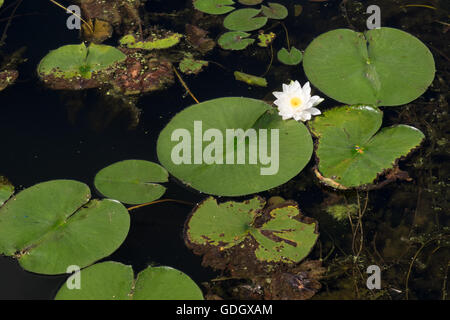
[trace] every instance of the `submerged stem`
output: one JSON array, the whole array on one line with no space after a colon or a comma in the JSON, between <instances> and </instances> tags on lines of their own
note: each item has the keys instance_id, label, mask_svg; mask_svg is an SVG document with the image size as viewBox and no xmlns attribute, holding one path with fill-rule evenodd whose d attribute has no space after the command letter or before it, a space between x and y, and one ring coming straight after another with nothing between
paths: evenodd
<instances>
[{"instance_id":1,"label":"submerged stem","mask_svg":"<svg viewBox=\"0 0 450 320\"><path fill-rule=\"evenodd\" d=\"M162 200L158 200L147 203L142 204L138 205L128 208L128 211L131 211L136 209L154 204L166 202L174 202L189 205L193 205L195 204L186 201L173 199L160 199Z\"/></svg>"},{"instance_id":2,"label":"submerged stem","mask_svg":"<svg viewBox=\"0 0 450 320\"><path fill-rule=\"evenodd\" d=\"M190 90L187 85L182 78L174 66L173 69L177 77L182 85L197 104L199 104L200 103Z\"/></svg>"}]
</instances>

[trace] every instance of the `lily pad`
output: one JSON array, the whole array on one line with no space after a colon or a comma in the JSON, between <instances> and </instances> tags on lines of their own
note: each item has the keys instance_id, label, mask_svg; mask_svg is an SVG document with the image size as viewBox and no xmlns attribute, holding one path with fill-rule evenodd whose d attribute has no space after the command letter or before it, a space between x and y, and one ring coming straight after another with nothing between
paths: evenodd
<instances>
[{"instance_id":1,"label":"lily pad","mask_svg":"<svg viewBox=\"0 0 450 320\"><path fill-rule=\"evenodd\" d=\"M238 0L238 2L244 5L256 5L262 3L263 0Z\"/></svg>"},{"instance_id":2,"label":"lily pad","mask_svg":"<svg viewBox=\"0 0 450 320\"><path fill-rule=\"evenodd\" d=\"M11 197L14 192L14 187L5 177L1 176L0 177L0 207Z\"/></svg>"},{"instance_id":3,"label":"lily pad","mask_svg":"<svg viewBox=\"0 0 450 320\"><path fill-rule=\"evenodd\" d=\"M278 51L277 56L278 60L283 63L287 65L298 65L302 60L303 56L300 50L296 49L295 47L291 47L291 49L289 52L286 48L282 48L282 49Z\"/></svg>"},{"instance_id":4,"label":"lily pad","mask_svg":"<svg viewBox=\"0 0 450 320\"><path fill-rule=\"evenodd\" d=\"M435 72L435 66L433 56L427 47L417 38L401 30L383 27L379 29L373 29L363 33L355 32L348 29L338 29L323 34L312 41L305 51L304 60L304 70L309 80L324 93L335 100L348 104L366 104L382 106L394 106L409 103L424 93L433 80Z\"/></svg>"},{"instance_id":5,"label":"lily pad","mask_svg":"<svg viewBox=\"0 0 450 320\"><path fill-rule=\"evenodd\" d=\"M267 17L255 17L262 11L258 9L247 8L245 9L240 9L233 12L228 15L225 18L223 23L226 28L233 31L252 31L258 29L262 27L267 23L268 19Z\"/></svg>"},{"instance_id":6,"label":"lily pad","mask_svg":"<svg viewBox=\"0 0 450 320\"><path fill-rule=\"evenodd\" d=\"M157 144L157 152L160 163L174 176L190 187L209 194L231 196L250 194L273 188L286 182L299 173L309 161L312 153L312 140L309 132L303 124L293 120L283 121L274 108L262 101L248 98L236 97L227 97L207 101L187 108L177 114L161 132ZM271 159L265 159L266 153Z\"/></svg>"},{"instance_id":7,"label":"lily pad","mask_svg":"<svg viewBox=\"0 0 450 320\"><path fill-rule=\"evenodd\" d=\"M0 0L0 6L1 8L4 2L4 0Z\"/></svg>"},{"instance_id":8,"label":"lily pad","mask_svg":"<svg viewBox=\"0 0 450 320\"><path fill-rule=\"evenodd\" d=\"M116 201L110 200L90 200L90 191L87 185L73 180L54 180L47 182L41 183L24 190L10 198L0 209L0 254L16 257L21 266L28 271L45 274L56 274L65 273L68 266L76 265L82 268L113 253L124 241L128 233L130 222L128 211L123 205Z\"/></svg>"},{"instance_id":9,"label":"lily pad","mask_svg":"<svg viewBox=\"0 0 450 320\"><path fill-rule=\"evenodd\" d=\"M265 78L248 74L242 72L236 71L235 70L234 75L236 80L244 82L250 85L263 87L267 87L267 81Z\"/></svg>"},{"instance_id":10,"label":"lily pad","mask_svg":"<svg viewBox=\"0 0 450 320\"><path fill-rule=\"evenodd\" d=\"M134 273L131 266L115 262L109 261L107 262L99 263L85 269L80 272L81 288L69 290L65 283L57 293L55 300L203 300L203 296L201 291L197 285L185 274L175 269L168 267L149 267L139 273L136 280L134 277Z\"/></svg>"},{"instance_id":11,"label":"lily pad","mask_svg":"<svg viewBox=\"0 0 450 320\"><path fill-rule=\"evenodd\" d=\"M262 11L265 16L271 19L276 19L280 20L284 19L288 16L288 12L287 8L283 5L278 3L268 3L269 6L262 6Z\"/></svg>"},{"instance_id":12,"label":"lily pad","mask_svg":"<svg viewBox=\"0 0 450 320\"><path fill-rule=\"evenodd\" d=\"M387 170L392 169L397 159L407 155L420 144L424 137L421 131L413 127L405 125L397 125L380 129L382 122L382 113L379 109L368 106L356 105L358 106L342 106L324 112L322 116L315 117L310 124L311 130L318 138L318 143L316 153L318 160L318 170L323 177L322 181L331 186L342 189L357 187L373 183L377 176Z\"/></svg>"},{"instance_id":13,"label":"lily pad","mask_svg":"<svg viewBox=\"0 0 450 320\"><path fill-rule=\"evenodd\" d=\"M53 89L70 89L75 90L98 87L100 84L102 74L119 62L125 60L126 56L119 50L113 47L105 45L99 45L92 43L87 48L83 43L79 45L67 45L52 51L43 58L38 67L38 74L45 84Z\"/></svg>"},{"instance_id":14,"label":"lily pad","mask_svg":"<svg viewBox=\"0 0 450 320\"><path fill-rule=\"evenodd\" d=\"M218 44L219 44L221 48L228 50L242 50L244 49L253 43L254 43L255 39L249 38L248 38L251 34L244 32L239 31L235 31L233 32L229 32L222 34L218 40Z\"/></svg>"},{"instance_id":15,"label":"lily pad","mask_svg":"<svg viewBox=\"0 0 450 320\"><path fill-rule=\"evenodd\" d=\"M209 65L208 61L194 59L192 55L191 54L187 54L180 63L179 67L182 72L186 74L197 74L202 71L203 67L205 67Z\"/></svg>"},{"instance_id":16,"label":"lily pad","mask_svg":"<svg viewBox=\"0 0 450 320\"><path fill-rule=\"evenodd\" d=\"M194 0L193 4L196 9L205 13L217 15L224 14L229 12L235 9L232 5L234 4L234 0Z\"/></svg>"},{"instance_id":17,"label":"lily pad","mask_svg":"<svg viewBox=\"0 0 450 320\"><path fill-rule=\"evenodd\" d=\"M166 188L158 183L163 183L168 181L168 173L164 168L157 164L152 162L141 160L127 160L115 163L105 168L98 172L94 180L95 188L105 196L127 204L140 204L150 202L160 198L165 192Z\"/></svg>"},{"instance_id":18,"label":"lily pad","mask_svg":"<svg viewBox=\"0 0 450 320\"><path fill-rule=\"evenodd\" d=\"M241 256L237 251L245 251L249 261L252 255L261 263L281 263L292 264L300 262L308 255L318 238L317 230L318 226L316 221L302 216L296 203L289 201L277 206L270 207L264 210L265 200L259 197L255 197L250 200L239 202L230 201L220 204L213 198L209 197L194 209L186 224L185 235L186 244L197 253L206 253L212 251L223 252L222 256L227 256L226 250L234 250L233 255ZM250 244L256 241L255 245Z\"/></svg>"},{"instance_id":19,"label":"lily pad","mask_svg":"<svg viewBox=\"0 0 450 320\"><path fill-rule=\"evenodd\" d=\"M147 50L166 49L174 46L179 43L182 36L181 34L169 32L165 32L161 34L155 34L149 37L143 41L138 41L134 35L130 34L123 37L119 40L120 45L130 48Z\"/></svg>"}]
</instances>

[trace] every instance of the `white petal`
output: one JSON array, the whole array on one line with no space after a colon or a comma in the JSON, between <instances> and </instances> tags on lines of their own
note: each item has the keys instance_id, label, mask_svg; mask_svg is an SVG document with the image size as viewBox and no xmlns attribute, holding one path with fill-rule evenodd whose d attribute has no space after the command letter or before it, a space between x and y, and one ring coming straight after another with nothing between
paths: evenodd
<instances>
[{"instance_id":1,"label":"white petal","mask_svg":"<svg viewBox=\"0 0 450 320\"><path fill-rule=\"evenodd\" d=\"M284 93L282 92L273 92L272 94L278 99L284 95Z\"/></svg>"},{"instance_id":2,"label":"white petal","mask_svg":"<svg viewBox=\"0 0 450 320\"><path fill-rule=\"evenodd\" d=\"M282 84L282 87L283 93L287 93L289 90L289 85L285 84Z\"/></svg>"},{"instance_id":3,"label":"white petal","mask_svg":"<svg viewBox=\"0 0 450 320\"><path fill-rule=\"evenodd\" d=\"M305 110L305 111L310 113L312 115L317 116L315 115L320 115L321 113L321 111L319 109L312 107Z\"/></svg>"},{"instance_id":4,"label":"white petal","mask_svg":"<svg viewBox=\"0 0 450 320\"><path fill-rule=\"evenodd\" d=\"M319 104L323 101L324 101L324 99L318 96L315 96L311 97L312 104L313 106L317 106Z\"/></svg>"},{"instance_id":5,"label":"white petal","mask_svg":"<svg viewBox=\"0 0 450 320\"><path fill-rule=\"evenodd\" d=\"M309 81L305 83L302 89L305 96L305 97L310 98L311 94L311 89Z\"/></svg>"}]
</instances>

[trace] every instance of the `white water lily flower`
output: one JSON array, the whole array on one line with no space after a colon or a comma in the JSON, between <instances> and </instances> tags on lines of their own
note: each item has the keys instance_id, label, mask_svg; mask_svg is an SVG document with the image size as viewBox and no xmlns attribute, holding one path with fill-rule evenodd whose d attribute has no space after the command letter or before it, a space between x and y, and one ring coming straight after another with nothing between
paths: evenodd
<instances>
[{"instance_id":1,"label":"white water lily flower","mask_svg":"<svg viewBox=\"0 0 450 320\"><path fill-rule=\"evenodd\" d=\"M280 117L281 115L284 121L293 117L297 121L305 121L310 120L313 116L321 114L320 110L314 107L321 103L324 99L317 96L311 96L311 90L309 82L306 82L303 89L298 81L291 81L290 85L282 84L283 92L273 92L273 95L278 99L273 102L278 108Z\"/></svg>"}]
</instances>

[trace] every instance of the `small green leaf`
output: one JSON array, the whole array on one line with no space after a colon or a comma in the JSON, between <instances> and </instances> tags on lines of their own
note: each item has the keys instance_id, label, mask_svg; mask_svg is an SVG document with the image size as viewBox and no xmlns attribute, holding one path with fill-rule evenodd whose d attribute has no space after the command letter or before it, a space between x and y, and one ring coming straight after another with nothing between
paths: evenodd
<instances>
[{"instance_id":1,"label":"small green leaf","mask_svg":"<svg viewBox=\"0 0 450 320\"><path fill-rule=\"evenodd\" d=\"M182 72L189 75L190 74L197 74L202 71L203 67L205 67L209 65L208 61L194 59L192 55L191 54L187 54L179 64L179 67L181 71Z\"/></svg>"},{"instance_id":2,"label":"small green leaf","mask_svg":"<svg viewBox=\"0 0 450 320\"><path fill-rule=\"evenodd\" d=\"M137 279L134 279L134 274L131 266L121 264L116 262L109 261L96 264L83 270L80 272L81 288L72 290L67 287L67 283L62 286L56 295L55 300L203 300L203 296L199 287L185 274L175 269L168 267L149 267L142 271L137 275Z\"/></svg>"},{"instance_id":3,"label":"small green leaf","mask_svg":"<svg viewBox=\"0 0 450 320\"><path fill-rule=\"evenodd\" d=\"M178 33L166 32L162 33L161 31L162 35L155 34L151 36L147 39L143 41L138 41L134 35L130 34L123 37L119 40L120 45L125 46L129 48L134 48L146 50L158 50L167 49L174 46L180 42L182 35Z\"/></svg>"},{"instance_id":4,"label":"small green leaf","mask_svg":"<svg viewBox=\"0 0 450 320\"><path fill-rule=\"evenodd\" d=\"M258 9L246 8L248 9L240 9L233 12L228 15L224 20L224 26L228 29L234 31L252 31L258 29L262 27L267 23L268 19L267 17L255 17L262 11Z\"/></svg>"},{"instance_id":5,"label":"small green leaf","mask_svg":"<svg viewBox=\"0 0 450 320\"><path fill-rule=\"evenodd\" d=\"M267 82L265 78L260 77L244 73L237 71L235 71L234 74L236 80L244 82L250 85L256 86L267 87Z\"/></svg>"},{"instance_id":6,"label":"small green leaf","mask_svg":"<svg viewBox=\"0 0 450 320\"><path fill-rule=\"evenodd\" d=\"M291 51L289 51L285 48L282 48L282 49L278 51L277 56L278 60L283 63L287 65L298 65L302 60L303 56L300 50L296 49L295 47L291 47Z\"/></svg>"},{"instance_id":7,"label":"small green leaf","mask_svg":"<svg viewBox=\"0 0 450 320\"><path fill-rule=\"evenodd\" d=\"M140 204L150 202L160 198L165 192L166 188L157 183L168 182L168 173L164 168L157 164L152 162L141 160L125 160L111 165L98 172L94 180L95 188L105 196L127 204Z\"/></svg>"},{"instance_id":8,"label":"small green leaf","mask_svg":"<svg viewBox=\"0 0 450 320\"><path fill-rule=\"evenodd\" d=\"M194 0L193 4L196 9L205 13L217 15L224 14L234 10L234 7L230 6L234 4L234 0Z\"/></svg>"},{"instance_id":9,"label":"small green leaf","mask_svg":"<svg viewBox=\"0 0 450 320\"><path fill-rule=\"evenodd\" d=\"M288 16L288 12L287 8L283 5L278 3L269 3L269 7L263 5L262 8L263 14L267 17L271 19L276 19L280 20L284 19Z\"/></svg>"},{"instance_id":10,"label":"small green leaf","mask_svg":"<svg viewBox=\"0 0 450 320\"><path fill-rule=\"evenodd\" d=\"M253 43L254 43L255 39L248 38L251 34L244 32L239 31L235 31L233 32L227 32L221 35L219 39L218 38L218 42L221 47L222 48L226 50L242 50Z\"/></svg>"},{"instance_id":11,"label":"small green leaf","mask_svg":"<svg viewBox=\"0 0 450 320\"><path fill-rule=\"evenodd\" d=\"M276 36L275 33L271 32L267 34L261 32L258 36L259 43L258 41L258 46L262 47L266 47L270 44L272 43Z\"/></svg>"},{"instance_id":12,"label":"small green leaf","mask_svg":"<svg viewBox=\"0 0 450 320\"><path fill-rule=\"evenodd\" d=\"M358 106L344 106L325 111L323 115L317 117L309 124L313 132L318 138L318 143L316 153L318 160L318 170L323 177L322 181L331 186L342 189L358 187L365 185L372 184L379 174L392 168L396 160L407 155L420 144L424 137L423 133L416 128L404 125L397 125L379 130L382 123L382 112L375 107L356 105Z\"/></svg>"}]
</instances>

